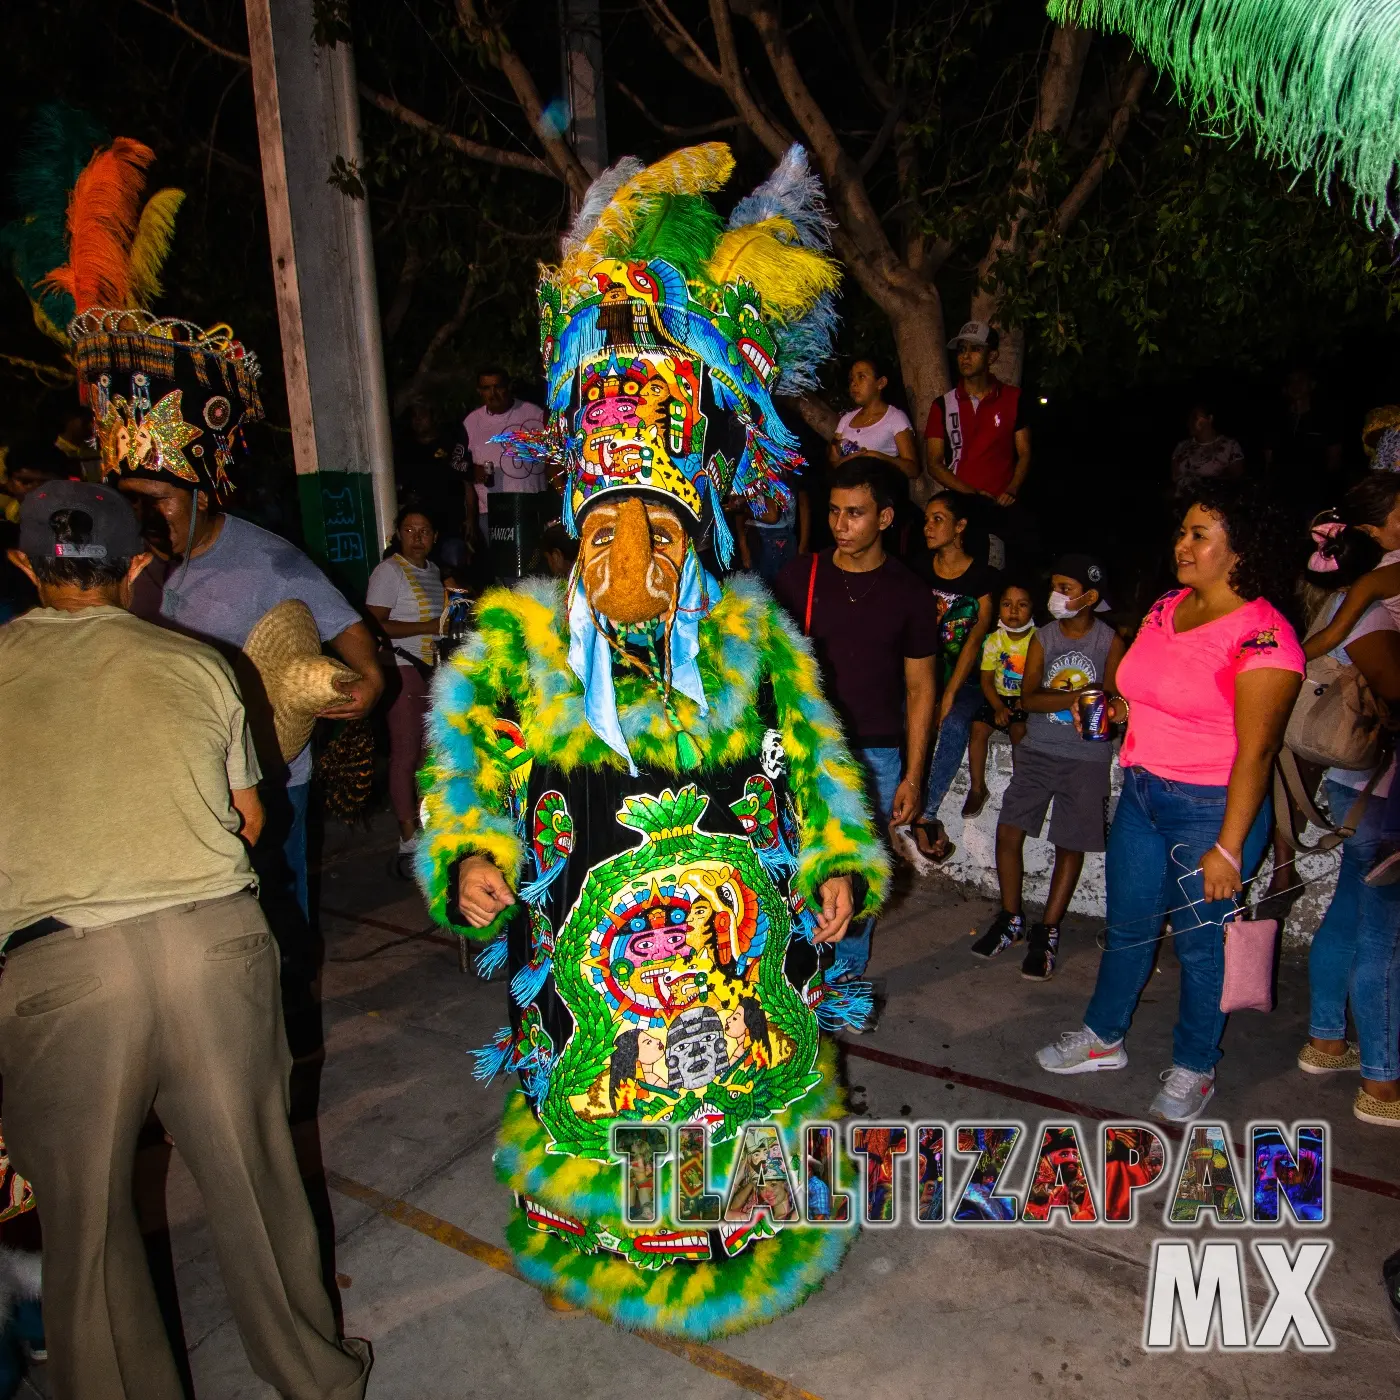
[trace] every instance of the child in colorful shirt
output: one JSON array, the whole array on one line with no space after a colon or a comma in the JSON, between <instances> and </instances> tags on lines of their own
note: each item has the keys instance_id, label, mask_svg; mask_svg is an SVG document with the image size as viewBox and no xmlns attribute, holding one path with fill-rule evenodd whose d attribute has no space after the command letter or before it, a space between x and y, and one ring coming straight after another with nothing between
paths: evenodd
<instances>
[{"instance_id":1,"label":"child in colorful shirt","mask_svg":"<svg viewBox=\"0 0 1400 1400\"><path fill-rule=\"evenodd\" d=\"M985 771L988 746L993 730L1009 733L1012 744L1018 744L1026 732L1026 716L1019 703L1027 654L1034 632L1032 595L1028 587L1014 581L1003 588L999 601L999 625L984 640L981 655L980 684L985 700L972 721L969 745L970 792L963 809L964 818L976 818L987 801Z\"/></svg>"}]
</instances>

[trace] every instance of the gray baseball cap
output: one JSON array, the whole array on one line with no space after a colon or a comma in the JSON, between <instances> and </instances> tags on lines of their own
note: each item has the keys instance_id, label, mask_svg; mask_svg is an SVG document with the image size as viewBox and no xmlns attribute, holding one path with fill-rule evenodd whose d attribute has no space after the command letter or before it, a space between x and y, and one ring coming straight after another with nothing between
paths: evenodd
<instances>
[{"instance_id":1,"label":"gray baseball cap","mask_svg":"<svg viewBox=\"0 0 1400 1400\"><path fill-rule=\"evenodd\" d=\"M99 561L129 559L148 550L131 505L115 488L81 481L52 480L29 491L20 508L20 550L31 560L84 559Z\"/></svg>"},{"instance_id":2,"label":"gray baseball cap","mask_svg":"<svg viewBox=\"0 0 1400 1400\"><path fill-rule=\"evenodd\" d=\"M999 341L998 333L987 323L973 320L963 324L957 335L948 342L948 348L956 350L963 342L996 349Z\"/></svg>"}]
</instances>

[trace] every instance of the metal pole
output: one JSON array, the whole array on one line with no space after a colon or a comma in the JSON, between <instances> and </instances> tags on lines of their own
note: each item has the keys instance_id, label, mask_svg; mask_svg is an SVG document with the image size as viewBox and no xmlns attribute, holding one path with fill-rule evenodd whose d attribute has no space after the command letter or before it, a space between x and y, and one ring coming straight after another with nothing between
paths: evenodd
<instances>
[{"instance_id":1,"label":"metal pole","mask_svg":"<svg viewBox=\"0 0 1400 1400\"><path fill-rule=\"evenodd\" d=\"M364 406L370 471L372 475L378 546L382 549L392 535L398 506L393 460L393 446L368 198L347 200L346 216L351 236L350 259L351 292L354 299L359 358L364 371ZM357 82L353 51L349 43L338 43L332 51L330 68L337 101L338 127L344 153L357 169L364 163L360 132Z\"/></svg>"},{"instance_id":2,"label":"metal pole","mask_svg":"<svg viewBox=\"0 0 1400 1400\"><path fill-rule=\"evenodd\" d=\"M608 163L606 119L603 79L603 56L600 0L561 0L560 13L563 44L563 79L569 102L572 141L579 160L591 176L596 177Z\"/></svg>"}]
</instances>

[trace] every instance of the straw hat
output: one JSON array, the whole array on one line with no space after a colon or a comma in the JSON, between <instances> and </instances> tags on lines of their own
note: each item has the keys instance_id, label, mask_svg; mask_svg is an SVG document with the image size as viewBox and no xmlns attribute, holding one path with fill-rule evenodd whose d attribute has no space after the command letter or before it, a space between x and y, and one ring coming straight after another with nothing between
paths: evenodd
<instances>
[{"instance_id":1,"label":"straw hat","mask_svg":"<svg viewBox=\"0 0 1400 1400\"><path fill-rule=\"evenodd\" d=\"M1374 458L1381 435L1387 430L1400 428L1400 405L1383 405L1372 409L1368 412L1364 421L1362 432L1363 447L1368 458Z\"/></svg>"},{"instance_id":2,"label":"straw hat","mask_svg":"<svg viewBox=\"0 0 1400 1400\"><path fill-rule=\"evenodd\" d=\"M336 680L359 680L360 674L323 653L319 632L309 607L299 599L287 599L270 610L256 623L242 650L257 669L272 709L278 743L284 759L290 762L308 743L318 714L345 701L346 697L335 685Z\"/></svg>"}]
</instances>

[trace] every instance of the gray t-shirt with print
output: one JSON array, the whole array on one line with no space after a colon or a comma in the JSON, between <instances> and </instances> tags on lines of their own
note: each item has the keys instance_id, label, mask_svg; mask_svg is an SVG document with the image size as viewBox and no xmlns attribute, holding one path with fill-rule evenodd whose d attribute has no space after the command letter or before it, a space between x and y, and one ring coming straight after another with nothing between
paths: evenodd
<instances>
[{"instance_id":1,"label":"gray t-shirt with print","mask_svg":"<svg viewBox=\"0 0 1400 1400\"><path fill-rule=\"evenodd\" d=\"M1038 629L1036 637L1043 651L1042 688L1076 690L1092 684L1103 684L1110 650L1116 633L1096 617L1088 633L1081 638L1066 637L1058 620ZM1111 742L1093 742L1083 739L1074 726L1072 710L1067 709L1051 713L1029 712L1025 746L1036 751L1079 760L1111 764L1114 746Z\"/></svg>"}]
</instances>

